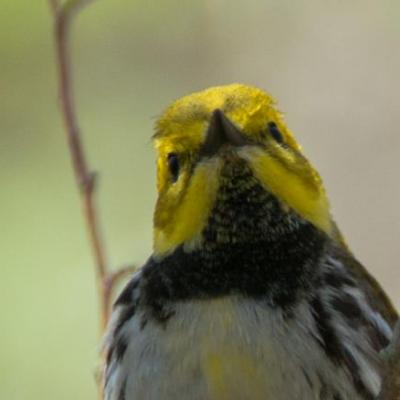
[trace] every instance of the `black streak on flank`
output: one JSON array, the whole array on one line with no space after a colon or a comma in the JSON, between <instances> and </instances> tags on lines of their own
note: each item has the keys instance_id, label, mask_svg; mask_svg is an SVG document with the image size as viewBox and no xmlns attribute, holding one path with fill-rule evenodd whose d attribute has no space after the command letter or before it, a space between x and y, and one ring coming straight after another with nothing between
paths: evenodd
<instances>
[{"instance_id":1,"label":"black streak on flank","mask_svg":"<svg viewBox=\"0 0 400 400\"><path fill-rule=\"evenodd\" d=\"M115 356L118 361L122 359L126 351L127 347L127 340L121 337L116 341L115 346Z\"/></svg>"},{"instance_id":2,"label":"black streak on flank","mask_svg":"<svg viewBox=\"0 0 400 400\"><path fill-rule=\"evenodd\" d=\"M129 305L132 303L133 299L133 294L135 290L138 290L139 283L140 281L139 276L134 276L131 280L120 294L115 303L115 306L122 305Z\"/></svg>"},{"instance_id":3,"label":"black streak on flank","mask_svg":"<svg viewBox=\"0 0 400 400\"><path fill-rule=\"evenodd\" d=\"M311 302L312 311L315 320L319 335L316 339L331 361L340 368L346 369L352 379L355 389L361 394L363 399L368 400L373 400L374 398L373 394L368 390L361 378L359 368L357 363L353 357L346 348L344 348L331 323L330 316L328 312L324 308L323 304L319 298L314 298Z\"/></svg>"},{"instance_id":4,"label":"black streak on flank","mask_svg":"<svg viewBox=\"0 0 400 400\"><path fill-rule=\"evenodd\" d=\"M354 287L356 285L353 279L349 276L339 271L333 270L327 270L323 275L324 281L327 285L338 289L343 287L344 286Z\"/></svg>"},{"instance_id":5,"label":"black streak on flank","mask_svg":"<svg viewBox=\"0 0 400 400\"><path fill-rule=\"evenodd\" d=\"M313 384L309 376L309 375L306 370L302 367L301 368L302 372L306 380L308 385L309 385L310 389L313 389Z\"/></svg>"},{"instance_id":6,"label":"black streak on flank","mask_svg":"<svg viewBox=\"0 0 400 400\"><path fill-rule=\"evenodd\" d=\"M358 365L352 354L345 349L345 360L353 381L353 383L357 391L359 392L363 399L368 400L374 400L375 396L371 393L365 385L359 373Z\"/></svg>"},{"instance_id":7,"label":"black streak on flank","mask_svg":"<svg viewBox=\"0 0 400 400\"><path fill-rule=\"evenodd\" d=\"M371 344L375 351L379 352L389 344L389 340L384 334L379 327L369 320L354 298L349 293L342 292L331 300L331 305L336 311L342 315L348 325L354 329L364 329L369 338Z\"/></svg>"},{"instance_id":8,"label":"black streak on flank","mask_svg":"<svg viewBox=\"0 0 400 400\"><path fill-rule=\"evenodd\" d=\"M110 348L108 349L106 357L107 370L106 375L104 386L105 388L108 384L108 382L111 375L109 368L114 368L111 366L111 362L113 358L117 362L121 361L127 349L128 345L125 339L121 338L114 340Z\"/></svg>"},{"instance_id":9,"label":"black streak on flank","mask_svg":"<svg viewBox=\"0 0 400 400\"><path fill-rule=\"evenodd\" d=\"M333 399L334 400L343 400L342 396L338 394L334 394Z\"/></svg>"},{"instance_id":10,"label":"black streak on flank","mask_svg":"<svg viewBox=\"0 0 400 400\"><path fill-rule=\"evenodd\" d=\"M330 317L326 310L325 310L321 301L317 296L311 302L312 313L314 317L317 328L319 335L316 339L329 358L337 365L343 364L343 349L341 344L337 336L331 325Z\"/></svg>"},{"instance_id":11,"label":"black streak on flank","mask_svg":"<svg viewBox=\"0 0 400 400\"><path fill-rule=\"evenodd\" d=\"M125 397L126 389L127 382L126 377L122 385L118 395L118 400L126 400L126 395Z\"/></svg>"},{"instance_id":12,"label":"black streak on flank","mask_svg":"<svg viewBox=\"0 0 400 400\"><path fill-rule=\"evenodd\" d=\"M114 340L112 345L108 350L106 358L106 362L108 366L109 364L110 366L111 360L114 356L117 361L118 361L122 359L125 353L127 348L127 344L126 340L120 337L120 338Z\"/></svg>"},{"instance_id":13,"label":"black streak on flank","mask_svg":"<svg viewBox=\"0 0 400 400\"><path fill-rule=\"evenodd\" d=\"M126 308L122 311L113 334L113 340L111 345L107 352L106 361L107 365L110 365L111 360L114 355L117 360L121 360L127 348L127 344L126 340L122 337L118 336L121 329L124 325L134 314L135 309L136 305L132 304L130 306L126 306Z\"/></svg>"},{"instance_id":14,"label":"black streak on flank","mask_svg":"<svg viewBox=\"0 0 400 400\"><path fill-rule=\"evenodd\" d=\"M328 387L322 378L320 377L321 386L319 394L319 399L322 400L328 400L329 398L328 396L330 395Z\"/></svg>"},{"instance_id":15,"label":"black streak on flank","mask_svg":"<svg viewBox=\"0 0 400 400\"><path fill-rule=\"evenodd\" d=\"M114 333L115 336L119 334L119 332L126 322L134 316L136 309L136 304L132 303L132 304L125 306L122 310L117 323Z\"/></svg>"},{"instance_id":16,"label":"black streak on flank","mask_svg":"<svg viewBox=\"0 0 400 400\"><path fill-rule=\"evenodd\" d=\"M360 325L362 323L366 323L366 321L362 311L356 301L351 295L347 293L342 291L342 292L334 297L331 301L332 307L340 313L346 319L348 323L354 326Z\"/></svg>"}]
</instances>

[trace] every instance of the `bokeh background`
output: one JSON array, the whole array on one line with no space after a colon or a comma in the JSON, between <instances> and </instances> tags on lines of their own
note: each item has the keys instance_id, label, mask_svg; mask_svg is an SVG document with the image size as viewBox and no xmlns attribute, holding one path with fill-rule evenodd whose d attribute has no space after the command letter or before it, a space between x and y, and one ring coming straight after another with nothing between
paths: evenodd
<instances>
[{"instance_id":1,"label":"bokeh background","mask_svg":"<svg viewBox=\"0 0 400 400\"><path fill-rule=\"evenodd\" d=\"M73 59L80 121L90 162L100 172L99 207L111 265L143 262L151 252L152 209L155 201L155 162L150 140L154 119L170 101L180 96L212 85L236 82L250 83L266 89L277 98L290 126L323 176L333 205L333 211L354 252L375 274L399 307L400 211L400 111L400 3L395 0L355 0L351 1L285 0L218 0L196 1L102 0L94 3L79 15L74 31ZM51 21L46 1L1 0L0 8L0 398L10 400L41 399L95 399L94 372L96 368L98 344L97 323L98 313L91 258L57 104Z\"/></svg>"}]
</instances>

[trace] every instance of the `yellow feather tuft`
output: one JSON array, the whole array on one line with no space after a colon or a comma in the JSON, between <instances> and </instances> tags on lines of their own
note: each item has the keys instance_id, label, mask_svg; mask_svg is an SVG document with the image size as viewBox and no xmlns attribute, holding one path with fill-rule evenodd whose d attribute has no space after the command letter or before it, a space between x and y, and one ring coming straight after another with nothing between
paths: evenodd
<instances>
[{"instance_id":1,"label":"yellow feather tuft","mask_svg":"<svg viewBox=\"0 0 400 400\"><path fill-rule=\"evenodd\" d=\"M268 153L257 148L252 148L241 151L242 157L248 160L256 176L264 186L266 190L272 193L283 202L305 219L309 221L323 231L331 235L332 231L332 222L329 210L329 203L327 198L320 178L317 172L303 158L302 162L293 160L281 159L275 157L271 157Z\"/></svg>"},{"instance_id":2,"label":"yellow feather tuft","mask_svg":"<svg viewBox=\"0 0 400 400\"><path fill-rule=\"evenodd\" d=\"M159 199L156 210L155 219L154 242L154 249L156 254L164 254L173 249L178 245L187 242L185 247L193 249L197 243L196 239L202 230L208 217L210 211L214 203L218 187L218 170L221 164L217 158L203 163L197 167L196 172L191 178L189 183L180 197L178 202L172 201L177 197L174 191L175 187L171 187L169 193L166 193L164 197ZM175 190L179 196L179 186L177 186Z\"/></svg>"}]
</instances>

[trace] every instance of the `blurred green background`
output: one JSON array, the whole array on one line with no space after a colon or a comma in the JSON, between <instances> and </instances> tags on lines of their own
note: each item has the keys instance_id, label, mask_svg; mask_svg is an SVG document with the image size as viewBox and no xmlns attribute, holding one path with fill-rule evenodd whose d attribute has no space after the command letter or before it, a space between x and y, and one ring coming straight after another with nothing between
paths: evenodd
<instances>
[{"instance_id":1,"label":"blurred green background","mask_svg":"<svg viewBox=\"0 0 400 400\"><path fill-rule=\"evenodd\" d=\"M94 3L79 16L74 31L73 59L79 116L90 164L100 172L99 207L111 265L145 261L151 250L152 207L155 201L154 157L150 140L154 118L174 98L208 86L238 81L253 84L268 90L278 99L290 126L323 176L333 205L333 211L355 254L372 270L399 306L400 211L400 131L399 95L400 91L400 3L395 0L369 1L265 0L150 1L102 0ZM0 5L0 383L0 399L95 399L94 373L98 359L97 308L91 258L57 104L51 21L46 1L1 0Z\"/></svg>"}]
</instances>

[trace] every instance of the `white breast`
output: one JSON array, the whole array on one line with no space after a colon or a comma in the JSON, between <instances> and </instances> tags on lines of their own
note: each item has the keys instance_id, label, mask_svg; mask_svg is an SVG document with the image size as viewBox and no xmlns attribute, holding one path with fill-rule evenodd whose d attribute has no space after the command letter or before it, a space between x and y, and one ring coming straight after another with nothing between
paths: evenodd
<instances>
[{"instance_id":1,"label":"white breast","mask_svg":"<svg viewBox=\"0 0 400 400\"><path fill-rule=\"evenodd\" d=\"M123 327L120 334L129 344L121 361L111 363L106 395L106 400L255 400L334 399L338 394L342 400L361 399L354 391L349 375L330 361L317 341L318 334L308 305L304 301L293 312L291 318L285 318L282 312L264 303L242 298L227 297L216 300L200 300L174 304L174 313L164 325L150 319L142 329L143 312L138 312Z\"/></svg>"}]
</instances>

